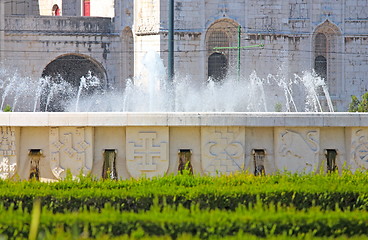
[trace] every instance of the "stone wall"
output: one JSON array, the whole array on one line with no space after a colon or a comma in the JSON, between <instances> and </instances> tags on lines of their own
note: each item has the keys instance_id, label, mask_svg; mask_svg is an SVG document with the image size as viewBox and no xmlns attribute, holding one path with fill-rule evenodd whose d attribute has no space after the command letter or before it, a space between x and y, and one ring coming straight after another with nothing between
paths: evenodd
<instances>
[{"instance_id":1,"label":"stone wall","mask_svg":"<svg viewBox=\"0 0 368 240\"><path fill-rule=\"evenodd\" d=\"M30 1L28 0L13 0L11 1L4 1L5 3L4 8L5 6L5 15L30 15L32 12L32 6Z\"/></svg>"},{"instance_id":2,"label":"stone wall","mask_svg":"<svg viewBox=\"0 0 368 240\"><path fill-rule=\"evenodd\" d=\"M5 2L4 0L0 0L0 65L1 67L3 63L4 45L4 41L5 17Z\"/></svg>"},{"instance_id":3,"label":"stone wall","mask_svg":"<svg viewBox=\"0 0 368 240\"><path fill-rule=\"evenodd\" d=\"M175 37L176 73L181 76L189 75L193 83L206 81L207 73L206 34L210 26L215 22L229 19L242 26L241 45L266 44L263 49L241 50L241 72L245 79L255 70L258 76L265 78L268 74L283 75L287 78L292 78L296 74L301 75L305 71L311 71L314 67L314 39L317 30L324 26L324 31L333 31L329 44L328 67L328 85L336 110L341 111L346 111L350 100L350 95L362 95L366 90L365 73L367 58L365 52L365 45L368 38L366 22L368 18L366 8L368 4L367 0L331 1L319 1L311 3L302 0L276 1L263 1L247 0L228 3L221 1L175 1L175 27L177 31ZM145 13L136 22L135 33L149 35L151 31L156 32L160 21L160 37L162 57L166 65L167 34L167 6L164 1L161 5L157 4L153 7L142 3L139 11ZM233 53L230 60L234 72L236 63L237 54ZM135 57L135 65L140 65L140 57Z\"/></svg>"},{"instance_id":4,"label":"stone wall","mask_svg":"<svg viewBox=\"0 0 368 240\"><path fill-rule=\"evenodd\" d=\"M120 60L118 56L120 45L116 43L120 36L112 34L112 26L110 18L61 17L53 17L39 16L37 17L25 16L20 17L13 16L5 18L5 37L3 57L5 66L8 72L16 72L22 77L29 77L31 81L38 82L46 66L52 61L61 56L72 54L82 56L93 61L95 61L105 69L109 86L120 86L120 78L119 74Z\"/></svg>"},{"instance_id":5,"label":"stone wall","mask_svg":"<svg viewBox=\"0 0 368 240\"><path fill-rule=\"evenodd\" d=\"M351 95L362 95L367 89L366 79L367 57L366 50L368 26L368 0L328 1L321 1L308 2L304 0L273 1L257 0L240 0L228 2L219 0L204 1L177 0L175 4L175 70L177 76L190 78L193 84L201 85L206 82L208 73L208 59L209 55L207 37L208 30L217 22L231 22L235 26L241 25L241 46L264 44L264 48L256 48L241 50L241 74L244 81L249 81L248 76L255 71L259 77L265 78L270 74L277 75L287 78L293 78L295 74L302 75L304 71L311 71L314 67L316 55L315 50L315 37L318 32L327 32L332 36L328 41L328 85L336 110L341 111L347 110ZM59 19L41 18L35 15L51 14L49 10L52 3L47 0L7 0L3 10L8 19L6 25L10 24L5 35L0 40L5 38L6 49L16 49L25 53L15 52L12 60L11 54L7 54L6 59L10 65L15 65L19 68L26 66L25 75L37 77L42 69L35 69L45 65L37 60L41 56L52 56L54 50L59 54L78 53L89 55L105 65L109 75L119 87L124 87L126 78L132 75L129 69L134 68L134 74L138 83L142 77L142 59L148 51L157 51L167 66L167 1L139 1L127 0L119 1L107 0L91 1L91 15L114 17L109 20L105 18L74 18L81 15L82 8L80 0L63 0L62 5L62 12L64 16ZM236 49L227 54L232 75L236 75L237 55ZM233 45L237 45L236 29L231 37ZM19 36L30 41L26 45L18 41ZM132 30L133 44L130 44L131 39L124 36ZM26 49L32 49L38 57L34 57ZM27 63L35 58L38 65ZM133 48L135 57L129 56ZM53 32L48 43L49 32ZM135 61L129 65L125 61ZM44 43L31 42L40 40Z\"/></svg>"},{"instance_id":6,"label":"stone wall","mask_svg":"<svg viewBox=\"0 0 368 240\"><path fill-rule=\"evenodd\" d=\"M40 177L45 180L56 180L64 177L68 169L74 175L91 173L98 178L102 176L106 152L110 153L116 170L113 175L123 179L132 177L136 178L144 175L148 177L159 176L178 172L180 153L189 154L194 173L205 175L227 174L245 171L252 173L262 168L267 174L283 171L312 173L316 172L325 173L331 166L339 171L348 169L354 172L358 169L367 169L368 127L368 116L364 114L246 114L236 113L232 114L220 113L215 114L171 113L166 114L126 113L1 113L0 130L0 177L5 178L17 175L22 179L29 179L32 158L38 157L38 161ZM332 152L332 165L327 163L327 154Z\"/></svg>"}]
</instances>

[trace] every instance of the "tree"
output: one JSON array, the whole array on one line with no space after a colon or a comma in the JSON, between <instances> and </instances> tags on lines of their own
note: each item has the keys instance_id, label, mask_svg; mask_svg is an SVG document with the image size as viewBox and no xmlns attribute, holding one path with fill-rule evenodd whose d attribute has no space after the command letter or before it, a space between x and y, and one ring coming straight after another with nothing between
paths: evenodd
<instances>
[{"instance_id":1,"label":"tree","mask_svg":"<svg viewBox=\"0 0 368 240\"><path fill-rule=\"evenodd\" d=\"M367 92L361 96L361 100L359 100L355 95L351 96L352 100L349 106L349 112L368 112L368 92Z\"/></svg>"}]
</instances>

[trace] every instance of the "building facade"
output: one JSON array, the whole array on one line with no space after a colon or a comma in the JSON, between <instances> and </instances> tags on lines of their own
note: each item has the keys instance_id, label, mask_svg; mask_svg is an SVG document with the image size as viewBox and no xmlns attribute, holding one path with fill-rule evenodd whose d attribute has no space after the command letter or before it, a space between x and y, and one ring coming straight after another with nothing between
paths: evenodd
<instances>
[{"instance_id":1,"label":"building facade","mask_svg":"<svg viewBox=\"0 0 368 240\"><path fill-rule=\"evenodd\" d=\"M225 0L201 1L175 0L175 72L177 76L187 76L193 84L203 84L210 76L216 81L221 81L226 76L239 73L245 81L254 70L260 78L266 78L268 74L279 75L290 78L295 74L302 75L304 71L315 70L318 75L325 78L335 109L339 111L346 111L352 95L361 95L368 90L368 81L366 76L368 60L368 0L345 0L323 1L290 0L286 1L250 0L229 1ZM135 76L135 81L141 81L139 77L143 71L141 62L147 52L156 51L167 65L168 34L168 0L119 0L15 0L7 1L1 0L0 60L7 69L11 68L36 81L42 76L55 73L62 69L73 69L76 65L84 67L77 78L88 68L105 82L105 87L124 88L127 79ZM265 46L239 50L213 48L220 47L251 46L252 44Z\"/></svg>"}]
</instances>

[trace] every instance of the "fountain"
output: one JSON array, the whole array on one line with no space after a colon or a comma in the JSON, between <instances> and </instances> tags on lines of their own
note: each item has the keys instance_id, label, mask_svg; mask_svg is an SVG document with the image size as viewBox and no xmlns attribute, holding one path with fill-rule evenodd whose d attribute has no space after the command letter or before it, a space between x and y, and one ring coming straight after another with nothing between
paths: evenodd
<instances>
[{"instance_id":1,"label":"fountain","mask_svg":"<svg viewBox=\"0 0 368 240\"><path fill-rule=\"evenodd\" d=\"M46 77L37 82L33 82L16 74L9 74L2 70L0 81L0 89L2 93L2 107L9 103L15 112L0 114L0 166L0 176L8 178L16 175L28 179L31 166L28 156L30 149L36 149L43 153L38 161L39 178L51 180L64 178L68 169L74 175L91 173L97 176L107 178L151 177L176 172L183 167L183 152L190 153L190 172L210 175L225 174L246 170L256 174L271 174L277 171L306 172L341 170L345 167L355 170L368 168L368 118L367 114L347 113L330 113L334 110L324 81L312 72L305 72L290 79L280 74L260 78L255 72L239 81L231 76L221 83L210 81L200 84L186 78L175 78L175 90L165 83L165 72L162 62L156 53L148 53L144 61L146 69L141 78L128 80L124 91L111 89L94 92L102 83L91 72L81 78L80 84L72 85L63 79L52 81ZM67 112L33 112L41 109L48 110L62 109ZM326 152L334 152L333 167L330 166L332 161ZM325 98L325 105L320 103L321 95ZM325 107L331 111L322 113Z\"/></svg>"},{"instance_id":2,"label":"fountain","mask_svg":"<svg viewBox=\"0 0 368 240\"><path fill-rule=\"evenodd\" d=\"M90 89L99 87L103 83L89 72L80 78L80 82L75 87L68 81L59 76L41 78L38 83L26 78L21 78L18 74L12 75L1 74L2 78L0 89L3 93L1 107L7 102L16 111L36 111L40 108L44 111L89 112L272 112L276 110L284 112L321 112L325 110L333 113L333 107L324 81L313 72L304 72L302 76L295 75L291 80L281 75L269 75L264 79L258 77L255 71L248 77L244 77L240 81L235 77L229 76L225 81L218 83L211 80L201 83L197 83L187 78L178 78L174 80L175 89L171 89L166 82L166 73L163 62L155 52L148 52L143 60L145 70L135 84L131 78L127 82L123 93L118 89L103 90L102 86L98 91L90 91ZM32 92L36 92L33 104L25 105L26 100ZM326 99L329 108L323 109L320 102L321 95ZM17 106L20 99L23 106ZM13 97L13 101L9 100Z\"/></svg>"}]
</instances>

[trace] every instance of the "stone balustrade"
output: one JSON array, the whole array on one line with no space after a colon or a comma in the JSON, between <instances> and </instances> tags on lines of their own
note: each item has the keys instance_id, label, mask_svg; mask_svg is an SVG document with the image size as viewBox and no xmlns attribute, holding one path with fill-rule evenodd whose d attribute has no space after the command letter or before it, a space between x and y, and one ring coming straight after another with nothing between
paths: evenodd
<instances>
[{"instance_id":1,"label":"stone balustrade","mask_svg":"<svg viewBox=\"0 0 368 240\"><path fill-rule=\"evenodd\" d=\"M68 34L68 35L73 34L111 34L113 30L112 18L96 17L89 17L51 16L7 16L5 19L5 31L9 33L12 32L21 32L43 34L51 34L53 33L57 35Z\"/></svg>"}]
</instances>

